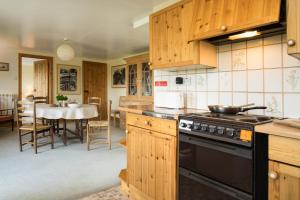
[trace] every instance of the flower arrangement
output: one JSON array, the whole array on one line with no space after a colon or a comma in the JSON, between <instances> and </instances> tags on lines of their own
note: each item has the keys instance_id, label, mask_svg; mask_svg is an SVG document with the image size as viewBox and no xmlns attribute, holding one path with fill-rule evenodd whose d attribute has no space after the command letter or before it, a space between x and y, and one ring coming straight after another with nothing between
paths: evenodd
<instances>
[{"instance_id":1,"label":"flower arrangement","mask_svg":"<svg viewBox=\"0 0 300 200\"><path fill-rule=\"evenodd\" d=\"M63 101L67 101L68 99L68 97L60 94L59 93L56 97L56 99L58 102Z\"/></svg>"}]
</instances>

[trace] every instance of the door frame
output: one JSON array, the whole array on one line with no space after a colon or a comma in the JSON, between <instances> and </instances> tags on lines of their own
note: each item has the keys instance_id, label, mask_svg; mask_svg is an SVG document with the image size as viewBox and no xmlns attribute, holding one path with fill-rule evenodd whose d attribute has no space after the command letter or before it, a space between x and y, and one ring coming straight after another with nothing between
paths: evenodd
<instances>
[{"instance_id":1,"label":"door frame","mask_svg":"<svg viewBox=\"0 0 300 200\"><path fill-rule=\"evenodd\" d=\"M38 55L22 53L19 53L18 56L18 98L22 98L22 59L24 57L34 58L41 59L45 59L47 60L49 64L48 65L48 99L49 103L52 103L53 101L53 57L47 56Z\"/></svg>"}]
</instances>

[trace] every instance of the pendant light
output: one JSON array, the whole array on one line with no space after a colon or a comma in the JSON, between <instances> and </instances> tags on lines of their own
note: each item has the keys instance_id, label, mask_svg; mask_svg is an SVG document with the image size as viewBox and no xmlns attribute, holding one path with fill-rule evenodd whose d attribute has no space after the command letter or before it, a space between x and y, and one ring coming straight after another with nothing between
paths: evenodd
<instances>
[{"instance_id":1,"label":"pendant light","mask_svg":"<svg viewBox=\"0 0 300 200\"><path fill-rule=\"evenodd\" d=\"M60 45L57 49L57 56L63 61L69 61L73 59L75 55L75 53L73 47L68 44L67 43L68 39L66 38L64 38L64 43Z\"/></svg>"}]
</instances>

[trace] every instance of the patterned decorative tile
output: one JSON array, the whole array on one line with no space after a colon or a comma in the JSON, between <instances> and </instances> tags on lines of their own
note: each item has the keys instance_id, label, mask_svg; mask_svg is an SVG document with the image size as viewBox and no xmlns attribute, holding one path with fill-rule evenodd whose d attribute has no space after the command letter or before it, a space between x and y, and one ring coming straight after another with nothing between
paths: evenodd
<instances>
[{"instance_id":1,"label":"patterned decorative tile","mask_svg":"<svg viewBox=\"0 0 300 200\"><path fill-rule=\"evenodd\" d=\"M238 50L232 51L232 66L233 70L246 70L247 64L246 53L246 49L241 49L243 50Z\"/></svg>"},{"instance_id":2,"label":"patterned decorative tile","mask_svg":"<svg viewBox=\"0 0 300 200\"><path fill-rule=\"evenodd\" d=\"M280 93L266 93L265 96L265 106L267 106L267 110L265 111L266 115L268 115L278 117L282 117L283 115L282 94Z\"/></svg>"},{"instance_id":3,"label":"patterned decorative tile","mask_svg":"<svg viewBox=\"0 0 300 200\"><path fill-rule=\"evenodd\" d=\"M300 67L296 67L298 68L285 68L283 74L284 72L284 92L300 92Z\"/></svg>"},{"instance_id":4,"label":"patterned decorative tile","mask_svg":"<svg viewBox=\"0 0 300 200\"><path fill-rule=\"evenodd\" d=\"M220 72L219 75L219 84L220 82L219 90L222 91L232 91L232 73L230 72Z\"/></svg>"}]
</instances>

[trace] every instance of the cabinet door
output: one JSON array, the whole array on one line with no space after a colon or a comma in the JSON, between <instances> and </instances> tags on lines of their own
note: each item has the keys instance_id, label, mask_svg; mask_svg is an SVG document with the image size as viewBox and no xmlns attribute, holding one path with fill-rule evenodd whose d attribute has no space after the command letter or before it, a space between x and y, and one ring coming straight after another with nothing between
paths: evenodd
<instances>
[{"instance_id":1,"label":"cabinet door","mask_svg":"<svg viewBox=\"0 0 300 200\"><path fill-rule=\"evenodd\" d=\"M258 27L269 24L278 22L280 14L280 4L281 0L212 0L195 0L191 30L190 35L190 40L196 40L205 39L222 35L245 30L252 28Z\"/></svg>"},{"instance_id":2,"label":"cabinet door","mask_svg":"<svg viewBox=\"0 0 300 200\"><path fill-rule=\"evenodd\" d=\"M128 176L129 185L140 191L150 198L158 200L162 199L167 200L172 200L176 199L176 137L171 136L135 127L128 125L128 139L127 143L128 159Z\"/></svg>"},{"instance_id":3,"label":"cabinet door","mask_svg":"<svg viewBox=\"0 0 300 200\"><path fill-rule=\"evenodd\" d=\"M296 58L300 59L300 11L299 13L300 7L300 1L298 0L287 0L287 36L288 54L289 54L296 57Z\"/></svg>"},{"instance_id":4,"label":"cabinet door","mask_svg":"<svg viewBox=\"0 0 300 200\"><path fill-rule=\"evenodd\" d=\"M142 96L147 97L152 96L153 83L152 82L153 77L152 70L150 68L149 64L147 62L143 62L142 65L142 71L141 69L142 77L142 85L141 83Z\"/></svg>"},{"instance_id":5,"label":"cabinet door","mask_svg":"<svg viewBox=\"0 0 300 200\"><path fill-rule=\"evenodd\" d=\"M269 161L269 200L299 200L300 198L300 168L280 163L279 162Z\"/></svg>"},{"instance_id":6,"label":"cabinet door","mask_svg":"<svg viewBox=\"0 0 300 200\"><path fill-rule=\"evenodd\" d=\"M127 68L128 69L127 72L128 72L127 75L128 76L127 81L128 81L127 86L127 95L130 96L137 96L138 94L138 68L137 64L129 64Z\"/></svg>"}]
</instances>

